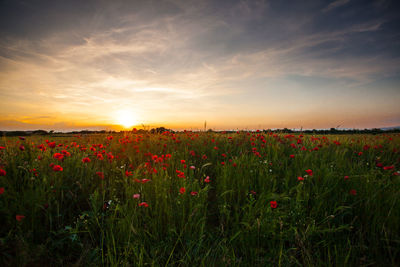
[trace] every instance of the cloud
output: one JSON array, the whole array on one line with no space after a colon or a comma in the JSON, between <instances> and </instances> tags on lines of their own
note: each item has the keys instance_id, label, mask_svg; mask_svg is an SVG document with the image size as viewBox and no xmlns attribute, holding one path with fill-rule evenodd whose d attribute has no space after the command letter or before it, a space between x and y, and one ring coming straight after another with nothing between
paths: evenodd
<instances>
[{"instance_id":1,"label":"cloud","mask_svg":"<svg viewBox=\"0 0 400 267\"><path fill-rule=\"evenodd\" d=\"M352 17L353 7L346 1L335 1L328 5L321 14L321 4L316 1L292 6L294 10L288 10L282 3L262 1L198 1L190 2L172 1L155 5L145 2L110 4L103 2L94 10L83 5L82 16L63 14L59 20L70 22L65 26L35 28L37 35L27 38L17 30L12 34L2 29L6 36L0 42L0 94L4 103L0 108L0 116L10 115L20 121L25 117L32 121L44 114L56 114L55 120L75 120L82 124L89 121L104 125L114 123L116 110L130 108L144 121L151 122L174 120L178 123L208 117L225 118L229 115L240 117L240 112L250 117L255 105L241 103L245 98L247 103L260 101L260 95L278 100L279 93L273 86L288 83L289 76L309 77L315 80L326 79L330 85L321 85L320 93L315 93L316 102L324 99L323 94L336 87L350 90L389 76L398 75L400 62L388 45L395 44L389 17L376 16L368 17ZM293 90L294 97L300 98L309 91L305 82L299 80L298 90ZM336 7L345 6L350 9L337 20ZM264 115L274 111L264 105L258 113ZM43 9L60 10L61 6L55 5ZM293 103L293 110L299 109L300 104ZM23 27L20 23L14 27L31 28L28 24ZM38 18L29 18L35 24ZM50 25L54 18L47 18ZM78 24L70 23L73 18Z\"/></svg>"},{"instance_id":2,"label":"cloud","mask_svg":"<svg viewBox=\"0 0 400 267\"><path fill-rule=\"evenodd\" d=\"M334 9L345 5L349 2L351 1L349 0L338 0L331 2L331 3L321 11L326 12L328 12Z\"/></svg>"}]
</instances>

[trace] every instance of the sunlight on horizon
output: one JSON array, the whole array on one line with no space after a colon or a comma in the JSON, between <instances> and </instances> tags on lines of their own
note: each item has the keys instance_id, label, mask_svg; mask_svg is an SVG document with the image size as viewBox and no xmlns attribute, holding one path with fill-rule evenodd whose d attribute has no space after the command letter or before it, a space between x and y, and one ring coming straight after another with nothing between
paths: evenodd
<instances>
[{"instance_id":1,"label":"sunlight on horizon","mask_svg":"<svg viewBox=\"0 0 400 267\"><path fill-rule=\"evenodd\" d=\"M138 124L138 120L137 116L134 111L126 109L121 109L123 110L120 110L115 113L115 119L117 123L125 128L129 128L137 124Z\"/></svg>"}]
</instances>

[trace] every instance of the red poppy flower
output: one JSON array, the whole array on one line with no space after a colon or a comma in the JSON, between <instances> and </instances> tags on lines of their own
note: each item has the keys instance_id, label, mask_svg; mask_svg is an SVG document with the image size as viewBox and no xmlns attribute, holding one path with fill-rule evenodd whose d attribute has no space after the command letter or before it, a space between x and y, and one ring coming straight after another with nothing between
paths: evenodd
<instances>
[{"instance_id":1,"label":"red poppy flower","mask_svg":"<svg viewBox=\"0 0 400 267\"><path fill-rule=\"evenodd\" d=\"M210 182L210 178L208 175L204 180L205 183L209 183Z\"/></svg>"},{"instance_id":2,"label":"red poppy flower","mask_svg":"<svg viewBox=\"0 0 400 267\"><path fill-rule=\"evenodd\" d=\"M55 142L51 142L47 143L50 148L55 148L56 144Z\"/></svg>"},{"instance_id":3,"label":"red poppy flower","mask_svg":"<svg viewBox=\"0 0 400 267\"><path fill-rule=\"evenodd\" d=\"M126 177L127 176L132 176L133 174L133 173L127 170L125 172Z\"/></svg>"},{"instance_id":4,"label":"red poppy flower","mask_svg":"<svg viewBox=\"0 0 400 267\"><path fill-rule=\"evenodd\" d=\"M53 155L53 159L54 158L60 161L63 160L64 156L64 155L60 153L56 153Z\"/></svg>"},{"instance_id":5,"label":"red poppy flower","mask_svg":"<svg viewBox=\"0 0 400 267\"><path fill-rule=\"evenodd\" d=\"M25 137L21 137L20 135L19 139L22 140L26 140L26 138Z\"/></svg>"},{"instance_id":6,"label":"red poppy flower","mask_svg":"<svg viewBox=\"0 0 400 267\"><path fill-rule=\"evenodd\" d=\"M184 172L177 170L176 169L176 173L177 173L179 178L185 178L185 176Z\"/></svg>"},{"instance_id":7,"label":"red poppy flower","mask_svg":"<svg viewBox=\"0 0 400 267\"><path fill-rule=\"evenodd\" d=\"M2 169L0 169L0 176L5 176L6 175L6 171Z\"/></svg>"},{"instance_id":8,"label":"red poppy flower","mask_svg":"<svg viewBox=\"0 0 400 267\"><path fill-rule=\"evenodd\" d=\"M355 196L357 193L358 192L354 189L352 189L348 192L352 195Z\"/></svg>"},{"instance_id":9,"label":"red poppy flower","mask_svg":"<svg viewBox=\"0 0 400 267\"><path fill-rule=\"evenodd\" d=\"M184 194L186 190L184 187L181 187L179 191L181 193L179 194Z\"/></svg>"},{"instance_id":10,"label":"red poppy flower","mask_svg":"<svg viewBox=\"0 0 400 267\"><path fill-rule=\"evenodd\" d=\"M63 150L61 151L61 152L64 156L68 157L72 155L68 152L69 151Z\"/></svg>"},{"instance_id":11,"label":"red poppy flower","mask_svg":"<svg viewBox=\"0 0 400 267\"><path fill-rule=\"evenodd\" d=\"M63 171L63 168L59 165L54 165L53 168L54 171L58 172L59 171Z\"/></svg>"},{"instance_id":12,"label":"red poppy flower","mask_svg":"<svg viewBox=\"0 0 400 267\"><path fill-rule=\"evenodd\" d=\"M349 176L344 176L344 180L348 180L349 178Z\"/></svg>"},{"instance_id":13,"label":"red poppy flower","mask_svg":"<svg viewBox=\"0 0 400 267\"><path fill-rule=\"evenodd\" d=\"M310 176L313 176L313 171L310 169L304 171Z\"/></svg>"},{"instance_id":14,"label":"red poppy flower","mask_svg":"<svg viewBox=\"0 0 400 267\"><path fill-rule=\"evenodd\" d=\"M149 206L146 202L142 202L138 204L138 206L143 207L149 207Z\"/></svg>"},{"instance_id":15,"label":"red poppy flower","mask_svg":"<svg viewBox=\"0 0 400 267\"><path fill-rule=\"evenodd\" d=\"M277 201L270 201L270 204L271 208L275 209L276 207L277 209L278 203L277 205Z\"/></svg>"},{"instance_id":16,"label":"red poppy flower","mask_svg":"<svg viewBox=\"0 0 400 267\"><path fill-rule=\"evenodd\" d=\"M140 180L138 179L133 180L138 183L140 183L144 184L152 180L150 179L142 179Z\"/></svg>"},{"instance_id":17,"label":"red poppy flower","mask_svg":"<svg viewBox=\"0 0 400 267\"><path fill-rule=\"evenodd\" d=\"M140 194L133 194L132 198L133 197L135 199L139 199L140 198Z\"/></svg>"},{"instance_id":18,"label":"red poppy flower","mask_svg":"<svg viewBox=\"0 0 400 267\"><path fill-rule=\"evenodd\" d=\"M104 179L104 174L101 172L96 172L96 174L100 179Z\"/></svg>"},{"instance_id":19,"label":"red poppy flower","mask_svg":"<svg viewBox=\"0 0 400 267\"><path fill-rule=\"evenodd\" d=\"M376 165L378 167L383 168L383 164L379 162L377 162Z\"/></svg>"},{"instance_id":20,"label":"red poppy flower","mask_svg":"<svg viewBox=\"0 0 400 267\"><path fill-rule=\"evenodd\" d=\"M193 197L194 196L198 195L198 192L197 191L193 191L190 193Z\"/></svg>"},{"instance_id":21,"label":"red poppy flower","mask_svg":"<svg viewBox=\"0 0 400 267\"><path fill-rule=\"evenodd\" d=\"M386 170L390 170L394 169L394 168L393 164L392 166L384 166L383 169Z\"/></svg>"},{"instance_id":22,"label":"red poppy flower","mask_svg":"<svg viewBox=\"0 0 400 267\"><path fill-rule=\"evenodd\" d=\"M88 163L91 162L90 158L86 157L82 159L83 164L84 163Z\"/></svg>"},{"instance_id":23,"label":"red poppy flower","mask_svg":"<svg viewBox=\"0 0 400 267\"><path fill-rule=\"evenodd\" d=\"M0 187L0 195L1 195L5 192L5 188L4 187Z\"/></svg>"},{"instance_id":24,"label":"red poppy flower","mask_svg":"<svg viewBox=\"0 0 400 267\"><path fill-rule=\"evenodd\" d=\"M22 145L20 145L19 148L22 152L23 151L25 150L25 147Z\"/></svg>"},{"instance_id":25,"label":"red poppy flower","mask_svg":"<svg viewBox=\"0 0 400 267\"><path fill-rule=\"evenodd\" d=\"M295 155L291 154L290 157L291 158L295 158Z\"/></svg>"},{"instance_id":26,"label":"red poppy flower","mask_svg":"<svg viewBox=\"0 0 400 267\"><path fill-rule=\"evenodd\" d=\"M100 160L103 160L104 158L102 154L97 154L97 158Z\"/></svg>"},{"instance_id":27,"label":"red poppy flower","mask_svg":"<svg viewBox=\"0 0 400 267\"><path fill-rule=\"evenodd\" d=\"M305 178L301 177L296 178L299 180L297 181L304 181L304 179Z\"/></svg>"},{"instance_id":28,"label":"red poppy flower","mask_svg":"<svg viewBox=\"0 0 400 267\"><path fill-rule=\"evenodd\" d=\"M20 221L26 217L23 215L16 215L16 220L19 221Z\"/></svg>"}]
</instances>

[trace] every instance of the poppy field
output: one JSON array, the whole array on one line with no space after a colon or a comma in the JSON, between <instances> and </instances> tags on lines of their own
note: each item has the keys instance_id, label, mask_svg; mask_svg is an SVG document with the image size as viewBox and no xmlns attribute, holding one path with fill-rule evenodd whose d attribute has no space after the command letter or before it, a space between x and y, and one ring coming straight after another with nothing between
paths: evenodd
<instances>
[{"instance_id":1,"label":"poppy field","mask_svg":"<svg viewBox=\"0 0 400 267\"><path fill-rule=\"evenodd\" d=\"M400 261L400 134L358 135L328 135L290 134L258 131L250 132L189 132L153 134L133 131L128 133L10 137L0 138L0 266L27 266L167 266L249 266L396 266Z\"/></svg>"}]
</instances>

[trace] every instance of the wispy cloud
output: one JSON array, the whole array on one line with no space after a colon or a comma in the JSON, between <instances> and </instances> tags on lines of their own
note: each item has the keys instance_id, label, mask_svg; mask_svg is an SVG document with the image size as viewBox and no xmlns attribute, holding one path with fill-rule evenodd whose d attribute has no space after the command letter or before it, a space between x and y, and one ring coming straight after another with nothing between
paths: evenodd
<instances>
[{"instance_id":1,"label":"wispy cloud","mask_svg":"<svg viewBox=\"0 0 400 267\"><path fill-rule=\"evenodd\" d=\"M332 10L338 7L346 5L346 4L351 1L349 0L336 0L332 2L326 7L321 11L326 12L327 12Z\"/></svg>"}]
</instances>

